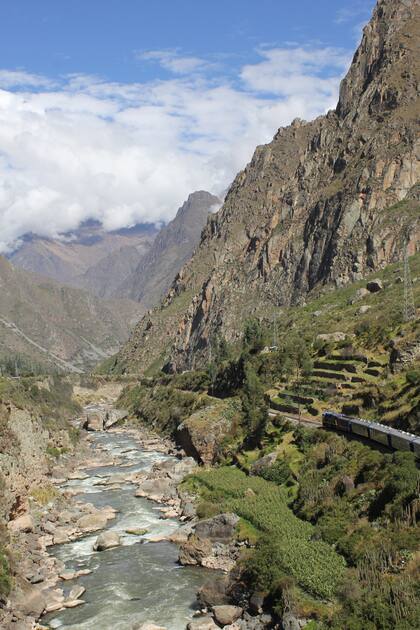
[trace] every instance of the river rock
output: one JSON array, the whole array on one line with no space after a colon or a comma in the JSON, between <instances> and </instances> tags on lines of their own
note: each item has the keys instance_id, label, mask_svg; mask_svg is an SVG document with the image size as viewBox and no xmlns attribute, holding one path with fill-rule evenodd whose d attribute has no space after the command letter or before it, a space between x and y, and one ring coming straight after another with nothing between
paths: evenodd
<instances>
[{"instance_id":1,"label":"river rock","mask_svg":"<svg viewBox=\"0 0 420 630\"><path fill-rule=\"evenodd\" d=\"M165 499L176 497L176 489L173 483L167 479L149 479L142 482L135 494L136 497L148 497L154 500L161 501Z\"/></svg>"},{"instance_id":2,"label":"river rock","mask_svg":"<svg viewBox=\"0 0 420 630\"><path fill-rule=\"evenodd\" d=\"M80 471L74 471L76 472L69 473L68 476L68 480L84 480L88 478L88 475Z\"/></svg>"},{"instance_id":3,"label":"river rock","mask_svg":"<svg viewBox=\"0 0 420 630\"><path fill-rule=\"evenodd\" d=\"M93 549L96 551L102 551L119 546L121 542L119 534L117 532L107 531L109 532L104 532L99 535L94 545Z\"/></svg>"},{"instance_id":4,"label":"river rock","mask_svg":"<svg viewBox=\"0 0 420 630\"><path fill-rule=\"evenodd\" d=\"M243 610L242 608L237 606L231 605L221 605L213 607L213 613L216 620L220 625L224 626L232 624L238 619L242 616Z\"/></svg>"},{"instance_id":5,"label":"river rock","mask_svg":"<svg viewBox=\"0 0 420 630\"><path fill-rule=\"evenodd\" d=\"M204 616L206 617L201 617L194 620L190 622L187 626L188 630L214 630L219 629L212 618L208 616Z\"/></svg>"},{"instance_id":6,"label":"river rock","mask_svg":"<svg viewBox=\"0 0 420 630\"><path fill-rule=\"evenodd\" d=\"M35 527L34 522L32 516L28 513L26 513L13 520L8 523L8 527L11 533L18 533L20 532L25 533L29 533L33 532Z\"/></svg>"},{"instance_id":7,"label":"river rock","mask_svg":"<svg viewBox=\"0 0 420 630\"><path fill-rule=\"evenodd\" d=\"M64 602L64 607L67 608L74 608L84 604L86 602L83 600L78 599L76 600L69 600Z\"/></svg>"},{"instance_id":8,"label":"river rock","mask_svg":"<svg viewBox=\"0 0 420 630\"><path fill-rule=\"evenodd\" d=\"M108 520L107 516L101 513L97 513L95 514L88 514L82 517L77 521L77 525L82 531L87 532L91 532L99 530L105 528Z\"/></svg>"},{"instance_id":9,"label":"river rock","mask_svg":"<svg viewBox=\"0 0 420 630\"><path fill-rule=\"evenodd\" d=\"M183 565L201 565L204 559L212 554L212 546L210 540L198 538L197 536L193 535L188 538L188 541L181 546L179 554L179 562Z\"/></svg>"},{"instance_id":10,"label":"river rock","mask_svg":"<svg viewBox=\"0 0 420 630\"><path fill-rule=\"evenodd\" d=\"M125 530L125 533L135 536L143 536L147 534L148 533L148 529L144 528L129 528Z\"/></svg>"},{"instance_id":11,"label":"river rock","mask_svg":"<svg viewBox=\"0 0 420 630\"><path fill-rule=\"evenodd\" d=\"M123 420L128 417L128 411L119 409L110 409L106 414L104 422L104 429L107 430Z\"/></svg>"},{"instance_id":12,"label":"river rock","mask_svg":"<svg viewBox=\"0 0 420 630\"><path fill-rule=\"evenodd\" d=\"M96 410L98 411L88 413L85 420L82 427L88 431L100 431L104 430L104 425L106 418L106 412L102 410Z\"/></svg>"},{"instance_id":13,"label":"river rock","mask_svg":"<svg viewBox=\"0 0 420 630\"><path fill-rule=\"evenodd\" d=\"M84 594L86 589L83 586L79 585L75 585L70 591L68 597L69 600L74 600L78 599Z\"/></svg>"},{"instance_id":14,"label":"river rock","mask_svg":"<svg viewBox=\"0 0 420 630\"><path fill-rule=\"evenodd\" d=\"M209 608L222 605L229 604L230 600L228 592L230 582L228 575L222 575L214 574L201 586L197 594L197 598L200 605L204 608Z\"/></svg>"}]
</instances>

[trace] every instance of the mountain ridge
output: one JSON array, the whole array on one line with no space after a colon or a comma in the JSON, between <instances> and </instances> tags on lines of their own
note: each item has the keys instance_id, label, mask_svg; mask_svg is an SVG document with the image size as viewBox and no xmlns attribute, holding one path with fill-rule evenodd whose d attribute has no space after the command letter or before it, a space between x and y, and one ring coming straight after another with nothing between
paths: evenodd
<instances>
[{"instance_id":1,"label":"mountain ridge","mask_svg":"<svg viewBox=\"0 0 420 630\"><path fill-rule=\"evenodd\" d=\"M417 202L420 171L419 113L418 86L420 81L419 60L420 4L418 0L379 0L341 87L337 109L308 123L296 119L289 127L279 129L271 143L257 148L250 163L234 180L221 210L209 219L195 254L179 273L161 306L145 316L136 327L129 341L116 357L114 369L118 371L143 370L165 365L170 371L188 369L193 359L206 360L212 339L217 333L231 342L238 338L244 319L255 316L272 316L275 307L304 301L308 295L330 284L341 286L400 258L407 237L411 254L418 249L419 237L418 212L403 201L411 194Z\"/></svg>"}]
</instances>

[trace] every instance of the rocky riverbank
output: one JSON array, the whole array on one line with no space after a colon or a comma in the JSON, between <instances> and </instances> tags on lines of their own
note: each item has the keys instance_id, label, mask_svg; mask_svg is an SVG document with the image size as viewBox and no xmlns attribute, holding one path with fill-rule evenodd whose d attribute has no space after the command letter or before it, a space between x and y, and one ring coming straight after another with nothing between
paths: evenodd
<instances>
[{"instance_id":1,"label":"rocky riverbank","mask_svg":"<svg viewBox=\"0 0 420 630\"><path fill-rule=\"evenodd\" d=\"M54 616L84 606L86 594L83 580L96 578L85 565L69 567L56 551L75 544L89 545L91 554L116 549L121 546L142 542L167 544L174 543L179 547L178 560L184 567L200 567L213 570L199 589L195 611L190 611L193 618L188 625L189 630L203 630L223 627L232 630L255 630L266 627L272 620L254 606L252 615L244 611L244 607L233 604L228 591L232 584L229 574L234 568L243 544L236 541L237 515L223 514L201 521L197 519L193 497L180 487L180 482L198 466L193 458L187 457L168 440L142 429L117 426L125 414L91 406L79 423L84 430L76 455L61 457L48 475L44 475L39 492L23 505L8 526L16 560L14 585L2 617L2 627L8 630L29 630L34 628L54 627ZM161 520L170 524L166 531L157 532L134 524L122 530L115 527L119 509L107 504L96 505L85 499L101 495L117 496L123 492L139 500L146 499L155 503ZM129 446L111 454L109 448L97 438L108 434L109 439L130 441ZM132 465L138 452L160 458L144 470ZM149 629L162 627L142 622L117 627ZM182 623L175 630L186 628ZM88 491L100 494L86 495Z\"/></svg>"}]
</instances>

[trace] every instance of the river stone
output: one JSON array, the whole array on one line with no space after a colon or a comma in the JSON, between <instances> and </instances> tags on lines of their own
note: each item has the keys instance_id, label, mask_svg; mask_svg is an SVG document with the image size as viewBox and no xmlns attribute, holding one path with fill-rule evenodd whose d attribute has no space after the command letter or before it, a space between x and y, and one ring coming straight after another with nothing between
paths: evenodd
<instances>
[{"instance_id":1,"label":"river stone","mask_svg":"<svg viewBox=\"0 0 420 630\"><path fill-rule=\"evenodd\" d=\"M119 534L117 532L107 531L109 532L104 532L99 535L94 545L93 549L96 551L103 551L115 547L120 546L121 542Z\"/></svg>"},{"instance_id":2,"label":"river stone","mask_svg":"<svg viewBox=\"0 0 420 630\"><path fill-rule=\"evenodd\" d=\"M141 483L138 489L135 494L136 497L144 497L167 498L171 498L176 496L176 490L173 483L167 479L149 479Z\"/></svg>"},{"instance_id":3,"label":"river stone","mask_svg":"<svg viewBox=\"0 0 420 630\"><path fill-rule=\"evenodd\" d=\"M187 626L188 630L212 630L219 629L212 618L208 616L198 618L190 622Z\"/></svg>"},{"instance_id":4,"label":"river stone","mask_svg":"<svg viewBox=\"0 0 420 630\"><path fill-rule=\"evenodd\" d=\"M197 596L198 601L202 608L207 608L228 604L230 600L228 593L230 583L228 575L213 574L200 588L198 591Z\"/></svg>"},{"instance_id":5,"label":"river stone","mask_svg":"<svg viewBox=\"0 0 420 630\"><path fill-rule=\"evenodd\" d=\"M215 618L217 622L223 626L229 625L234 623L238 619L242 616L243 610L242 608L237 606L231 605L220 605L213 607L213 613Z\"/></svg>"},{"instance_id":6,"label":"river stone","mask_svg":"<svg viewBox=\"0 0 420 630\"><path fill-rule=\"evenodd\" d=\"M85 420L82 427L88 431L101 431L104 429L104 425L106 417L106 413L103 411L96 411L87 414Z\"/></svg>"},{"instance_id":7,"label":"river stone","mask_svg":"<svg viewBox=\"0 0 420 630\"><path fill-rule=\"evenodd\" d=\"M89 532L105 528L106 526L108 518L102 513L98 513L96 514L88 514L82 517L77 521L77 525L81 530Z\"/></svg>"},{"instance_id":8,"label":"river stone","mask_svg":"<svg viewBox=\"0 0 420 630\"><path fill-rule=\"evenodd\" d=\"M85 601L83 600L78 599L76 600L69 600L64 602L64 607L67 608L74 608L81 605L85 603Z\"/></svg>"},{"instance_id":9,"label":"river stone","mask_svg":"<svg viewBox=\"0 0 420 630\"><path fill-rule=\"evenodd\" d=\"M104 429L107 430L119 422L127 418L128 414L128 410L114 409L110 409L106 414L104 422Z\"/></svg>"},{"instance_id":10,"label":"river stone","mask_svg":"<svg viewBox=\"0 0 420 630\"><path fill-rule=\"evenodd\" d=\"M70 590L68 597L69 600L76 600L78 599L84 594L86 589L83 586L77 585Z\"/></svg>"},{"instance_id":11,"label":"river stone","mask_svg":"<svg viewBox=\"0 0 420 630\"><path fill-rule=\"evenodd\" d=\"M183 565L199 565L202 563L203 559L211 555L212 551L212 547L211 542L207 539L201 539L194 535L189 537L188 541L181 546L179 553L179 562Z\"/></svg>"}]
</instances>

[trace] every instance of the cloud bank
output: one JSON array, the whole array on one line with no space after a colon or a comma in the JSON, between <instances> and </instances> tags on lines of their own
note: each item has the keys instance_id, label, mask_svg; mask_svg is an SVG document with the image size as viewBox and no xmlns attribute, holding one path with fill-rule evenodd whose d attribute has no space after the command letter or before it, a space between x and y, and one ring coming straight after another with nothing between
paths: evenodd
<instances>
[{"instance_id":1,"label":"cloud bank","mask_svg":"<svg viewBox=\"0 0 420 630\"><path fill-rule=\"evenodd\" d=\"M105 229L111 230L141 222L164 222L170 220L191 191L202 189L218 194L227 187L235 175L250 159L255 146L270 140L278 127L289 123L295 117L310 119L335 106L340 80L349 62L346 52L338 49L294 47L259 50L256 63L244 65L234 77L223 66L195 57L183 56L176 51L150 51L137 54L140 63L157 64L167 73L166 78L142 83L114 83L94 76L72 75L56 80L22 71L0 70L0 253L12 250L22 235L29 232L53 237L75 228L84 220L93 218L103 222Z\"/></svg>"}]
</instances>

